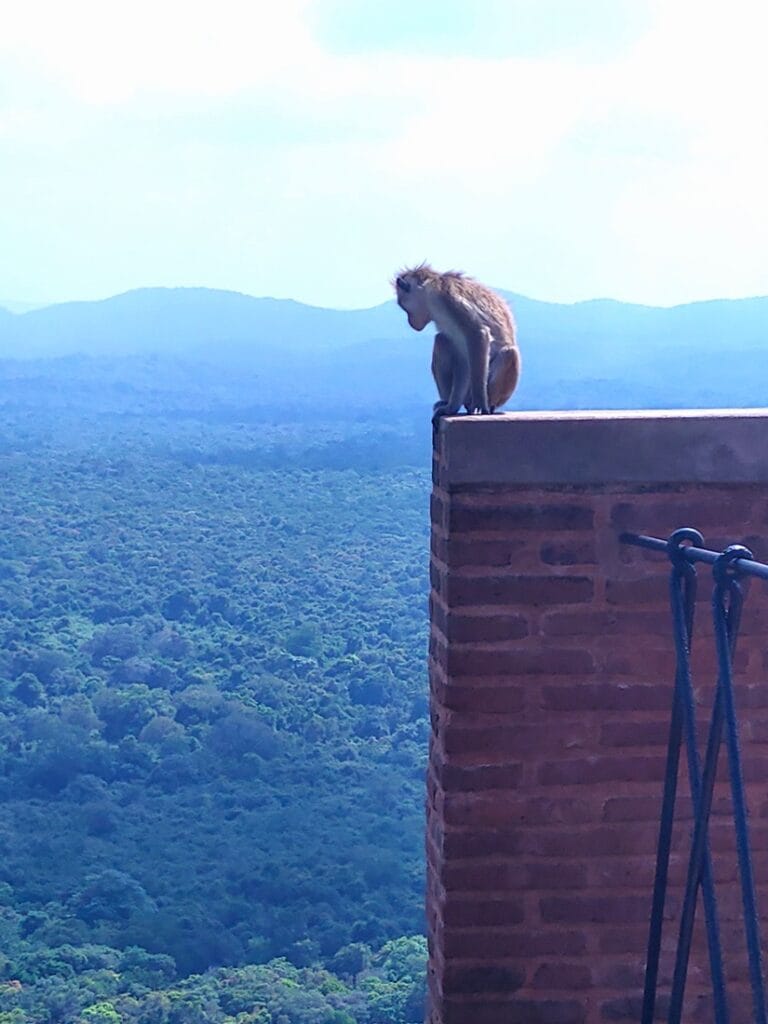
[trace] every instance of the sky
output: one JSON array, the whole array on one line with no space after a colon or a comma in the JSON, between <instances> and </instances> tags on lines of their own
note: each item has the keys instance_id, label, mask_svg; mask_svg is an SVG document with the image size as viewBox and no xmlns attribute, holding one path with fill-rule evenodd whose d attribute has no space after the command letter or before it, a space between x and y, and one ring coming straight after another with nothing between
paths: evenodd
<instances>
[{"instance_id":1,"label":"sky","mask_svg":"<svg viewBox=\"0 0 768 1024\"><path fill-rule=\"evenodd\" d=\"M207 286L340 308L372 306L391 297L389 280L399 267L426 259L439 269L463 269L487 283L538 299L565 302L601 297L658 305L768 293L768 4L761 0L249 0L0 0L0 303L97 299L142 286Z\"/></svg>"}]
</instances>

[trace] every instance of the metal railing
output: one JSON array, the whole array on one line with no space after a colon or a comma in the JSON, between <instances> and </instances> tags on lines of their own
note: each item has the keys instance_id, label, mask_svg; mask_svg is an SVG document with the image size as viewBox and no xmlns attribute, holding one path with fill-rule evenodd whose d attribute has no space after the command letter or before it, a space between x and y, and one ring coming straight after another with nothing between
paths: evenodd
<instances>
[{"instance_id":1,"label":"metal railing","mask_svg":"<svg viewBox=\"0 0 768 1024\"><path fill-rule=\"evenodd\" d=\"M748 822L733 685L733 661L744 599L740 578L752 576L768 580L768 566L755 561L748 548L735 544L720 552L707 550L700 532L687 528L675 531L668 540L628 533L621 534L620 542L666 553L671 563L669 591L676 658L676 666L647 953L641 1024L652 1024L656 1007L661 942L681 747L685 742L694 821L668 1014L668 1024L680 1024L698 892L701 887L712 982L715 1024L728 1024L729 1014L708 830L719 752L725 735L752 998L754 1024L767 1024L759 926L749 841ZM690 663L697 581L696 562L712 565L713 585L711 604L718 671L703 767L696 739L695 703Z\"/></svg>"}]
</instances>

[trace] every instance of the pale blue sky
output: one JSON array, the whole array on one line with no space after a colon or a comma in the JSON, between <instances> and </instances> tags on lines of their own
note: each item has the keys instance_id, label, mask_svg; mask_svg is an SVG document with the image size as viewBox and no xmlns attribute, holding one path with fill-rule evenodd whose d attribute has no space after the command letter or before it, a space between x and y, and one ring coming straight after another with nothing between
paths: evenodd
<instances>
[{"instance_id":1,"label":"pale blue sky","mask_svg":"<svg viewBox=\"0 0 768 1024\"><path fill-rule=\"evenodd\" d=\"M600 296L657 304L768 293L768 59L768 4L760 0L377 0L133 0L27 0L4 10L0 55L0 300L52 301L102 297L143 285L206 285L339 307L369 306L389 297L388 277L402 264L428 258L438 267L460 267L497 286L561 302Z\"/></svg>"}]
</instances>

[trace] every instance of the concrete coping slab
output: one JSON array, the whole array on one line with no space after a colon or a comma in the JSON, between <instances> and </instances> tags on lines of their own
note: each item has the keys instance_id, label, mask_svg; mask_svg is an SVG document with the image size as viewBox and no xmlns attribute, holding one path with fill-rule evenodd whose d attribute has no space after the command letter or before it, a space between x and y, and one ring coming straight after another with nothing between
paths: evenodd
<instances>
[{"instance_id":1,"label":"concrete coping slab","mask_svg":"<svg viewBox=\"0 0 768 1024\"><path fill-rule=\"evenodd\" d=\"M556 411L527 411L485 416L460 416L441 419L435 437L441 484L448 487L495 485L570 485L668 483L768 483L768 408L752 409Z\"/></svg>"}]
</instances>

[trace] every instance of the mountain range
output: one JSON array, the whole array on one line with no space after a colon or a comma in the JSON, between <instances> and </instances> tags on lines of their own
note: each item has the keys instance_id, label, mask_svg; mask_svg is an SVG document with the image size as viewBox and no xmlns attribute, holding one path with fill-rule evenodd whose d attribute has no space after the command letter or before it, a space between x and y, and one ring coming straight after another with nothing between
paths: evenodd
<instances>
[{"instance_id":1,"label":"mountain range","mask_svg":"<svg viewBox=\"0 0 768 1024\"><path fill-rule=\"evenodd\" d=\"M147 356L185 358L215 366L245 366L281 384L294 380L301 392L334 401L354 394L362 400L431 400L433 388L429 376L430 331L416 337L393 301L368 309L343 311L310 306L293 301L253 297L235 292L198 288L150 288L131 291L102 301L63 303L16 314L0 307L0 359L24 361L77 356L96 358ZM700 302L668 308L644 306L603 299L569 304L547 303L502 291L515 311L524 366L523 381L511 405L524 408L725 405L761 405L768 400L768 297Z\"/></svg>"}]
</instances>

